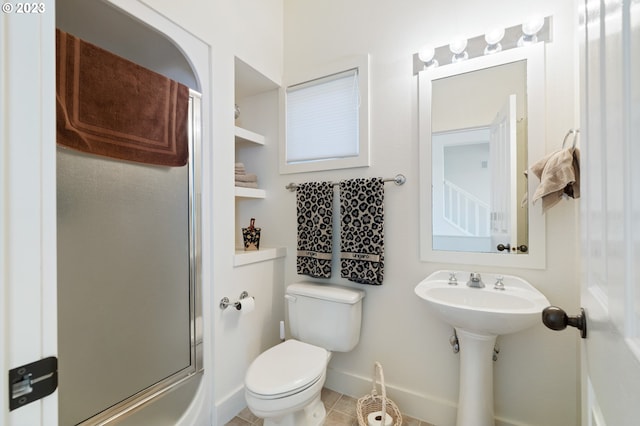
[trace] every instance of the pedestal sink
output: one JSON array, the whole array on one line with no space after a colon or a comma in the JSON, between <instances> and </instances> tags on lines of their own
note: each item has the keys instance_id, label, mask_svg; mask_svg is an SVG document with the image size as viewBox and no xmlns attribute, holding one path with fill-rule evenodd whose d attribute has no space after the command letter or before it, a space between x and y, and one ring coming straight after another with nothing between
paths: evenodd
<instances>
[{"instance_id":1,"label":"pedestal sink","mask_svg":"<svg viewBox=\"0 0 640 426\"><path fill-rule=\"evenodd\" d=\"M469 287L467 283L472 271L437 271L426 278L415 287L415 294L427 302L429 308L442 320L455 328L460 346L460 380L457 419L456 426L495 426L493 407L493 352L497 336L521 331L540 322L542 309L550 305L546 297L526 281L518 277L491 273L482 273L481 281L485 287ZM480 285L477 281L472 285Z\"/></svg>"}]
</instances>

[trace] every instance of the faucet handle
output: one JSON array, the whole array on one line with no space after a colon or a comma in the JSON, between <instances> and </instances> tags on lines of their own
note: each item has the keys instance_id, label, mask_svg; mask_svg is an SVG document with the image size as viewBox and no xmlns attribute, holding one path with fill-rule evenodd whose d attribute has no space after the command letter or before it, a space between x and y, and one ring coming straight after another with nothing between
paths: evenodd
<instances>
[{"instance_id":1,"label":"faucet handle","mask_svg":"<svg viewBox=\"0 0 640 426\"><path fill-rule=\"evenodd\" d=\"M451 285L456 285L458 284L455 272L450 272L449 275L449 280L448 284Z\"/></svg>"},{"instance_id":2,"label":"faucet handle","mask_svg":"<svg viewBox=\"0 0 640 426\"><path fill-rule=\"evenodd\" d=\"M505 290L504 283L503 284L504 277L502 276L497 276L496 279L496 281L494 285L494 289L499 290Z\"/></svg>"}]
</instances>

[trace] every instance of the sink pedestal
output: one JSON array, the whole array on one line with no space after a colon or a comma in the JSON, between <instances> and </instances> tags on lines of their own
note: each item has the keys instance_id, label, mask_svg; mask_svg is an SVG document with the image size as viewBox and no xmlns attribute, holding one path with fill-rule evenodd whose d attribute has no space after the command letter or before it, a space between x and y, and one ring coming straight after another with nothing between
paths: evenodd
<instances>
[{"instance_id":1,"label":"sink pedestal","mask_svg":"<svg viewBox=\"0 0 640 426\"><path fill-rule=\"evenodd\" d=\"M459 395L456 426L495 426L493 403L493 352L497 336L480 334L456 328L460 348Z\"/></svg>"}]
</instances>

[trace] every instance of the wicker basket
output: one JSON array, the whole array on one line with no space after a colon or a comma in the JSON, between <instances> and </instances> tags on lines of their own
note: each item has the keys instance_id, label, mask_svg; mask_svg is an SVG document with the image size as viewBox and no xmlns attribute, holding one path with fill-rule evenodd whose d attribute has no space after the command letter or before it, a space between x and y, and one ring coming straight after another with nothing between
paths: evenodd
<instances>
[{"instance_id":1,"label":"wicker basket","mask_svg":"<svg viewBox=\"0 0 640 426\"><path fill-rule=\"evenodd\" d=\"M357 414L359 426L369 426L368 419L369 414L380 411L383 417L389 415L393 418L392 426L402 426L402 416L396 404L391 400L386 397L386 391L382 366L379 362L375 362L374 367L373 384L371 394L359 398L357 402ZM376 378L379 376L381 395L378 395L376 385ZM381 424L385 425L385 419L381 418Z\"/></svg>"}]
</instances>

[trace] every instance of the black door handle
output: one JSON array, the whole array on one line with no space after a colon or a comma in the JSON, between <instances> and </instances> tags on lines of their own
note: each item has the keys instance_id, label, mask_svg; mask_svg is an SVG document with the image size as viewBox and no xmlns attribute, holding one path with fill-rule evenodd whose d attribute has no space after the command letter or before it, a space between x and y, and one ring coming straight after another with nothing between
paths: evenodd
<instances>
[{"instance_id":1,"label":"black door handle","mask_svg":"<svg viewBox=\"0 0 640 426\"><path fill-rule=\"evenodd\" d=\"M569 326L575 327L581 331L581 338L587 338L587 319L586 314L583 308L580 309L580 314L577 316L568 316L564 310L555 306L549 306L542 311L542 320L545 326L553 330L562 330Z\"/></svg>"}]
</instances>

